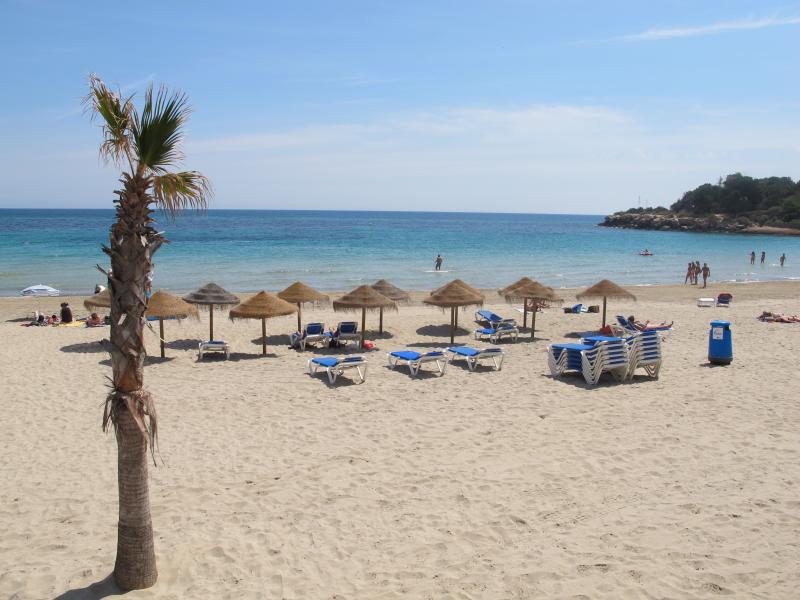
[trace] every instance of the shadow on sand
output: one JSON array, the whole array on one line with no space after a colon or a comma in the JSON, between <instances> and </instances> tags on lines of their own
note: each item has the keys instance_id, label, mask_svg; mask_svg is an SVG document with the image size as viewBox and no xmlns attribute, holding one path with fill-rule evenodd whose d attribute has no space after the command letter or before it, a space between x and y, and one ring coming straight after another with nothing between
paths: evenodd
<instances>
[{"instance_id":1,"label":"shadow on sand","mask_svg":"<svg viewBox=\"0 0 800 600\"><path fill-rule=\"evenodd\" d=\"M290 336L286 334L275 334L273 335L268 335L266 339L267 341L267 345L290 346ZM251 341L252 344L260 346L262 345L262 336L255 337Z\"/></svg>"},{"instance_id":2,"label":"shadow on sand","mask_svg":"<svg viewBox=\"0 0 800 600\"><path fill-rule=\"evenodd\" d=\"M105 578L86 587L69 590L55 597L54 600L99 600L111 596L124 595L125 593L116 586L112 573Z\"/></svg>"},{"instance_id":3,"label":"shadow on sand","mask_svg":"<svg viewBox=\"0 0 800 600\"><path fill-rule=\"evenodd\" d=\"M178 339L165 342L165 348L179 350L198 350L199 341L196 337L191 339Z\"/></svg>"},{"instance_id":4,"label":"shadow on sand","mask_svg":"<svg viewBox=\"0 0 800 600\"><path fill-rule=\"evenodd\" d=\"M64 346L59 349L63 352L70 353L80 353L84 354L91 353L108 353L109 351L108 340L104 339L96 341L76 343Z\"/></svg>"},{"instance_id":5,"label":"shadow on sand","mask_svg":"<svg viewBox=\"0 0 800 600\"><path fill-rule=\"evenodd\" d=\"M415 331L418 335L430 337L450 338L451 329L449 324L445 325L427 325L419 328ZM459 326L455 330L455 335L459 336L462 335L471 335L472 332Z\"/></svg>"}]
</instances>

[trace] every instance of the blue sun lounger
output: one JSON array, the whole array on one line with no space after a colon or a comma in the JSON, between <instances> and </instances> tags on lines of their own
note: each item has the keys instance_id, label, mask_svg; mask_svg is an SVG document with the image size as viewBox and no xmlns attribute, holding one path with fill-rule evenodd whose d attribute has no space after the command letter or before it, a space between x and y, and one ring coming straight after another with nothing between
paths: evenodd
<instances>
[{"instance_id":1,"label":"blue sun lounger","mask_svg":"<svg viewBox=\"0 0 800 600\"><path fill-rule=\"evenodd\" d=\"M431 351L423 354L415 351L406 350L404 351L395 351L388 354L388 361L390 369L395 369L398 365L403 364L408 366L411 376L416 376L423 364L431 362L435 363L440 376L444 374L447 366L447 358L443 351Z\"/></svg>"},{"instance_id":2,"label":"blue sun lounger","mask_svg":"<svg viewBox=\"0 0 800 600\"><path fill-rule=\"evenodd\" d=\"M513 327L516 326L516 320L512 318L503 318L489 310L482 309L475 312L475 323L483 326L487 328L498 328L504 326L509 326Z\"/></svg>"},{"instance_id":3,"label":"blue sun lounger","mask_svg":"<svg viewBox=\"0 0 800 600\"><path fill-rule=\"evenodd\" d=\"M333 336L333 339L338 342L345 344L349 341L359 341L360 337L358 331L358 326L357 322L340 322Z\"/></svg>"},{"instance_id":4,"label":"blue sun lounger","mask_svg":"<svg viewBox=\"0 0 800 600\"><path fill-rule=\"evenodd\" d=\"M616 315L616 319L622 331L624 332L626 336L643 332L649 332L653 331L658 332L668 332L673 330L671 325L648 326L645 330L640 330L623 316L621 315Z\"/></svg>"},{"instance_id":5,"label":"blue sun lounger","mask_svg":"<svg viewBox=\"0 0 800 600\"><path fill-rule=\"evenodd\" d=\"M349 356L347 357L321 357L313 358L308 361L308 374L314 376L320 368L325 371L331 384L334 384L338 376L343 374L344 370L349 369L356 369L357 375L360 383L365 382L367 364L363 357L359 356Z\"/></svg>"},{"instance_id":6,"label":"blue sun lounger","mask_svg":"<svg viewBox=\"0 0 800 600\"><path fill-rule=\"evenodd\" d=\"M301 350L305 350L307 345L313 345L322 342L328 343L331 339L331 334L326 332L324 323L308 323L301 333L292 333L291 338L292 346L297 347Z\"/></svg>"},{"instance_id":7,"label":"blue sun lounger","mask_svg":"<svg viewBox=\"0 0 800 600\"><path fill-rule=\"evenodd\" d=\"M207 353L223 353L226 360L230 358L230 347L225 341L217 340L211 340L207 341L200 341L198 347L198 360L202 360Z\"/></svg>"},{"instance_id":8,"label":"blue sun lounger","mask_svg":"<svg viewBox=\"0 0 800 600\"><path fill-rule=\"evenodd\" d=\"M510 325L498 325L496 328L492 327L478 329L474 331L474 336L476 340L482 340L487 339L492 343L496 343L504 337L510 338L512 341L516 341L520 332L517 327Z\"/></svg>"},{"instance_id":9,"label":"blue sun lounger","mask_svg":"<svg viewBox=\"0 0 800 600\"><path fill-rule=\"evenodd\" d=\"M448 358L448 362L455 360L465 360L470 371L474 371L479 361L484 360L492 360L494 370L499 371L502 367L504 356L504 351L500 348L491 348L479 349L463 346L461 347L453 347L447 348Z\"/></svg>"}]
</instances>

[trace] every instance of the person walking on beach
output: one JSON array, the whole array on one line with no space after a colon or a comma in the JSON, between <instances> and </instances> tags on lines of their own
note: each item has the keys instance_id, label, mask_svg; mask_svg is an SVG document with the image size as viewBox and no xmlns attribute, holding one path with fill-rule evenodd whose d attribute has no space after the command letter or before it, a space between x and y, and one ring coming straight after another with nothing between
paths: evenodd
<instances>
[{"instance_id":1,"label":"person walking on beach","mask_svg":"<svg viewBox=\"0 0 800 600\"><path fill-rule=\"evenodd\" d=\"M751 251L750 256L750 264L753 265L755 264L756 255L755 251Z\"/></svg>"},{"instance_id":2,"label":"person walking on beach","mask_svg":"<svg viewBox=\"0 0 800 600\"><path fill-rule=\"evenodd\" d=\"M693 262L689 262L687 268L687 270L684 284L689 283L691 283L693 279L693 274L694 264Z\"/></svg>"},{"instance_id":3,"label":"person walking on beach","mask_svg":"<svg viewBox=\"0 0 800 600\"><path fill-rule=\"evenodd\" d=\"M700 261L695 261L694 268L694 285L698 285L699 281L699 277L701 272L701 268Z\"/></svg>"},{"instance_id":4,"label":"person walking on beach","mask_svg":"<svg viewBox=\"0 0 800 600\"><path fill-rule=\"evenodd\" d=\"M780 261L780 266L783 267L786 259L785 253L784 253L780 256L779 263Z\"/></svg>"},{"instance_id":5,"label":"person walking on beach","mask_svg":"<svg viewBox=\"0 0 800 600\"><path fill-rule=\"evenodd\" d=\"M443 261L442 255L438 254L435 260L435 270L440 272Z\"/></svg>"},{"instance_id":6,"label":"person walking on beach","mask_svg":"<svg viewBox=\"0 0 800 600\"><path fill-rule=\"evenodd\" d=\"M710 269L707 264L708 263L704 263L702 268L703 288L707 288L707 280L710 275Z\"/></svg>"},{"instance_id":7,"label":"person walking on beach","mask_svg":"<svg viewBox=\"0 0 800 600\"><path fill-rule=\"evenodd\" d=\"M762 251L761 254L760 261L761 265L764 265L765 261L765 257L766 255L765 251Z\"/></svg>"}]
</instances>

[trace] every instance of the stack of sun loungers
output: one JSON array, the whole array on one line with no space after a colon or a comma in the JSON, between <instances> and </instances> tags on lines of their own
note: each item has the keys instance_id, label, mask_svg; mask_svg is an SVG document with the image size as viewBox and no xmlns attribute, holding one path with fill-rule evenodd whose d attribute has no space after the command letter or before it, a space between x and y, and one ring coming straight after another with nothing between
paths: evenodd
<instances>
[{"instance_id":1,"label":"stack of sun loungers","mask_svg":"<svg viewBox=\"0 0 800 600\"><path fill-rule=\"evenodd\" d=\"M552 375L557 378L568 372L576 372L582 375L588 385L597 385L603 373L608 373L619 382L632 379L636 369L643 368L652 378L658 378L662 361L661 342L657 331L638 332L627 338L596 336L584 338L581 344L554 344L548 347L548 364Z\"/></svg>"},{"instance_id":2,"label":"stack of sun loungers","mask_svg":"<svg viewBox=\"0 0 800 600\"><path fill-rule=\"evenodd\" d=\"M634 373L638 368L643 368L648 375L656 379L658 378L660 369L662 362L661 339L657 330L651 330L637 333L626 340L628 347L628 368L627 379L633 379Z\"/></svg>"},{"instance_id":3,"label":"stack of sun loungers","mask_svg":"<svg viewBox=\"0 0 800 600\"><path fill-rule=\"evenodd\" d=\"M554 344L548 347L548 362L551 373L554 377L560 376L567 372L577 372L581 374L588 385L597 385L603 373L609 373L619 381L624 381L627 376L629 367L628 356L628 346L624 338L600 336L592 336L584 339L582 344Z\"/></svg>"}]
</instances>

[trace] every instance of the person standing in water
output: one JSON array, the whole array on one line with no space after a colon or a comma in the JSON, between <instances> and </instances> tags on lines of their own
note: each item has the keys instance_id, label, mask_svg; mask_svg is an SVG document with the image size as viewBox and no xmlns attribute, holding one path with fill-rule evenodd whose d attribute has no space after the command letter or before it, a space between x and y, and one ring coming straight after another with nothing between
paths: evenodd
<instances>
[{"instance_id":1,"label":"person standing in water","mask_svg":"<svg viewBox=\"0 0 800 600\"><path fill-rule=\"evenodd\" d=\"M694 263L693 262L689 262L688 264L687 271L684 284L691 283L693 276Z\"/></svg>"},{"instance_id":2,"label":"person standing in water","mask_svg":"<svg viewBox=\"0 0 800 600\"><path fill-rule=\"evenodd\" d=\"M710 275L710 269L707 264L708 263L704 263L701 271L703 280L703 288L707 288L707 280Z\"/></svg>"},{"instance_id":3,"label":"person standing in water","mask_svg":"<svg viewBox=\"0 0 800 600\"><path fill-rule=\"evenodd\" d=\"M751 251L750 256L750 264L753 265L755 264L756 255L755 251Z\"/></svg>"},{"instance_id":4,"label":"person standing in water","mask_svg":"<svg viewBox=\"0 0 800 600\"><path fill-rule=\"evenodd\" d=\"M764 265L765 261L765 257L766 255L765 251L762 251L761 254L760 261L761 265Z\"/></svg>"},{"instance_id":5,"label":"person standing in water","mask_svg":"<svg viewBox=\"0 0 800 600\"><path fill-rule=\"evenodd\" d=\"M779 257L780 266L783 267L786 259L785 253L784 253Z\"/></svg>"},{"instance_id":6,"label":"person standing in water","mask_svg":"<svg viewBox=\"0 0 800 600\"><path fill-rule=\"evenodd\" d=\"M442 255L438 254L435 260L435 270L440 272L443 261Z\"/></svg>"}]
</instances>

